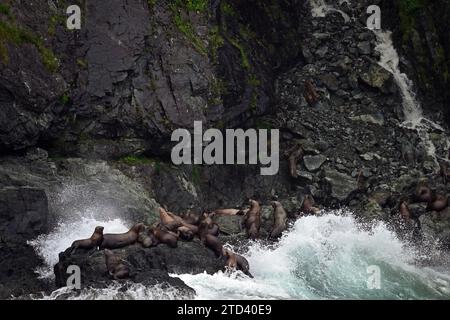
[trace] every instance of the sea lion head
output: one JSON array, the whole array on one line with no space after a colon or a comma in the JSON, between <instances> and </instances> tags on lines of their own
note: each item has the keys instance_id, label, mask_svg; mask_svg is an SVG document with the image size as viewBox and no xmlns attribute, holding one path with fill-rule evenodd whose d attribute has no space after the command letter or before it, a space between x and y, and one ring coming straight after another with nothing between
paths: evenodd
<instances>
[{"instance_id":1,"label":"sea lion head","mask_svg":"<svg viewBox=\"0 0 450 320\"><path fill-rule=\"evenodd\" d=\"M275 209L280 206L281 206L281 203L277 201L271 201L270 203L273 208Z\"/></svg>"},{"instance_id":2,"label":"sea lion head","mask_svg":"<svg viewBox=\"0 0 450 320\"><path fill-rule=\"evenodd\" d=\"M104 227L102 226L97 226L95 229L95 233L102 234L103 234Z\"/></svg>"},{"instance_id":3,"label":"sea lion head","mask_svg":"<svg viewBox=\"0 0 450 320\"><path fill-rule=\"evenodd\" d=\"M130 230L131 231L132 231L138 234L140 232L145 230L145 226L144 223L138 223L134 225L133 226Z\"/></svg>"}]
</instances>

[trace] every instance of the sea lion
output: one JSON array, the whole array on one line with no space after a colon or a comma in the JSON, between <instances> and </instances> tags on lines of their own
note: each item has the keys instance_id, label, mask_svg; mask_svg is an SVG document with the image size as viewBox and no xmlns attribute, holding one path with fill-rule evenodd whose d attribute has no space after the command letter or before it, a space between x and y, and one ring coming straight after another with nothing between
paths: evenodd
<instances>
[{"instance_id":1,"label":"sea lion","mask_svg":"<svg viewBox=\"0 0 450 320\"><path fill-rule=\"evenodd\" d=\"M315 214L321 210L313 205L315 205L315 201L313 197L310 195L306 195L302 204L301 208L301 212L305 214Z\"/></svg>"},{"instance_id":2,"label":"sea lion","mask_svg":"<svg viewBox=\"0 0 450 320\"><path fill-rule=\"evenodd\" d=\"M314 107L317 103L319 99L319 96L311 80L309 79L304 82L304 90L303 95L305 99L311 107Z\"/></svg>"},{"instance_id":3,"label":"sea lion","mask_svg":"<svg viewBox=\"0 0 450 320\"><path fill-rule=\"evenodd\" d=\"M87 250L95 249L100 246L103 240L104 235L103 234L104 227L100 226L96 226L94 233L91 236L91 237L87 239L77 240L72 243L70 253L76 252L75 251L80 248Z\"/></svg>"},{"instance_id":4,"label":"sea lion","mask_svg":"<svg viewBox=\"0 0 450 320\"><path fill-rule=\"evenodd\" d=\"M120 248L134 243L137 241L139 233L145 229L145 225L142 223L138 223L133 226L128 232L120 234L103 234L103 240L100 246L100 249L111 249Z\"/></svg>"},{"instance_id":5,"label":"sea lion","mask_svg":"<svg viewBox=\"0 0 450 320\"><path fill-rule=\"evenodd\" d=\"M402 218L405 220L409 221L411 218L411 213L409 209L408 205L406 201L401 201L399 205L399 212Z\"/></svg>"},{"instance_id":6,"label":"sea lion","mask_svg":"<svg viewBox=\"0 0 450 320\"><path fill-rule=\"evenodd\" d=\"M201 240L204 245L215 253L216 257L221 257L223 253L223 248L222 244L218 238L210 234L206 234Z\"/></svg>"},{"instance_id":7,"label":"sea lion","mask_svg":"<svg viewBox=\"0 0 450 320\"><path fill-rule=\"evenodd\" d=\"M288 151L289 167L291 177L296 178L298 177L297 169L297 165L300 160L303 159L304 154L304 150L303 149L299 143L297 143Z\"/></svg>"},{"instance_id":8,"label":"sea lion","mask_svg":"<svg viewBox=\"0 0 450 320\"><path fill-rule=\"evenodd\" d=\"M247 260L242 256L229 250L224 248L223 251L223 256L227 258L226 264L225 267L242 271L243 273L252 278L253 278L253 276L249 271L249 264Z\"/></svg>"},{"instance_id":9,"label":"sea lion","mask_svg":"<svg viewBox=\"0 0 450 320\"><path fill-rule=\"evenodd\" d=\"M182 218L178 216L171 212L167 211L167 214L177 223L181 225L177 227L177 231L180 227L185 227L189 229L194 234L196 234L198 231L198 226L188 223ZM185 230L185 228L182 228L182 230Z\"/></svg>"},{"instance_id":10,"label":"sea lion","mask_svg":"<svg viewBox=\"0 0 450 320\"><path fill-rule=\"evenodd\" d=\"M185 226L182 226L177 228L177 234L179 238L186 241L190 241L194 238L195 234L191 229Z\"/></svg>"},{"instance_id":11,"label":"sea lion","mask_svg":"<svg viewBox=\"0 0 450 320\"><path fill-rule=\"evenodd\" d=\"M126 262L122 259L112 251L108 249L105 249L104 252L105 257L105 261L108 273L114 280L129 278L130 274L130 269L122 262Z\"/></svg>"},{"instance_id":12,"label":"sea lion","mask_svg":"<svg viewBox=\"0 0 450 320\"><path fill-rule=\"evenodd\" d=\"M442 211L448 207L448 197L440 194L434 194L431 199L427 206L426 211L438 211L436 212Z\"/></svg>"},{"instance_id":13,"label":"sea lion","mask_svg":"<svg viewBox=\"0 0 450 320\"><path fill-rule=\"evenodd\" d=\"M210 234L214 236L218 236L220 231L219 227L211 218L212 214L204 213L203 212L202 218L197 230L197 234L201 240L206 234Z\"/></svg>"},{"instance_id":14,"label":"sea lion","mask_svg":"<svg viewBox=\"0 0 450 320\"><path fill-rule=\"evenodd\" d=\"M145 229L138 234L137 242L141 243L144 248L148 248L154 245L156 245L157 242L155 238L154 237L153 232L150 232L150 231L146 226Z\"/></svg>"},{"instance_id":15,"label":"sea lion","mask_svg":"<svg viewBox=\"0 0 450 320\"><path fill-rule=\"evenodd\" d=\"M274 210L274 215L273 213L274 221L273 226L269 237L272 238L278 238L287 227L286 223L287 221L287 214L280 202L276 201L272 201L271 204Z\"/></svg>"},{"instance_id":16,"label":"sea lion","mask_svg":"<svg viewBox=\"0 0 450 320\"><path fill-rule=\"evenodd\" d=\"M159 210L159 212L161 223L165 227L169 230L175 230L183 224L168 213L165 209L160 207Z\"/></svg>"},{"instance_id":17,"label":"sea lion","mask_svg":"<svg viewBox=\"0 0 450 320\"><path fill-rule=\"evenodd\" d=\"M243 219L242 224L245 228L247 235L248 238L253 240L259 238L259 234L261 223L261 208L258 202L254 200L250 199L249 201L250 205L250 209L246 214Z\"/></svg>"},{"instance_id":18,"label":"sea lion","mask_svg":"<svg viewBox=\"0 0 450 320\"><path fill-rule=\"evenodd\" d=\"M236 215L243 215L250 209L215 209L212 214L215 215L231 216Z\"/></svg>"},{"instance_id":19,"label":"sea lion","mask_svg":"<svg viewBox=\"0 0 450 320\"><path fill-rule=\"evenodd\" d=\"M430 202L432 195L431 189L429 188L428 183L426 180L420 180L418 184L414 193L414 197L415 201L420 202Z\"/></svg>"},{"instance_id":20,"label":"sea lion","mask_svg":"<svg viewBox=\"0 0 450 320\"><path fill-rule=\"evenodd\" d=\"M153 228L152 232L156 240L156 244L162 243L166 244L170 247L172 248L176 248L177 246L178 237L175 233L168 231L163 230L159 228Z\"/></svg>"},{"instance_id":21,"label":"sea lion","mask_svg":"<svg viewBox=\"0 0 450 320\"><path fill-rule=\"evenodd\" d=\"M190 211L188 211L188 212L181 215L182 219L187 223L192 225L196 225L199 224L200 220L200 215L198 215Z\"/></svg>"}]
</instances>

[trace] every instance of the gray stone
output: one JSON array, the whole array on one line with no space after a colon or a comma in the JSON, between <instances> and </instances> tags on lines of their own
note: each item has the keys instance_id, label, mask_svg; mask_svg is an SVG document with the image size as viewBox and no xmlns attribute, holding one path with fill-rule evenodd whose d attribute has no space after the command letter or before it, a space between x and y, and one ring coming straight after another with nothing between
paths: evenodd
<instances>
[{"instance_id":1,"label":"gray stone","mask_svg":"<svg viewBox=\"0 0 450 320\"><path fill-rule=\"evenodd\" d=\"M366 115L362 115L350 117L350 119L356 121L360 121L364 122L378 125L383 126L384 124L384 118L381 114L377 115L372 115L368 114Z\"/></svg>"},{"instance_id":2,"label":"gray stone","mask_svg":"<svg viewBox=\"0 0 450 320\"><path fill-rule=\"evenodd\" d=\"M369 41L365 41L358 43L358 45L357 46L361 54L368 55L372 52L371 47L371 45Z\"/></svg>"},{"instance_id":3,"label":"gray stone","mask_svg":"<svg viewBox=\"0 0 450 320\"><path fill-rule=\"evenodd\" d=\"M329 90L333 91L337 91L339 88L339 82L336 77L332 74L325 74L320 77L320 79Z\"/></svg>"},{"instance_id":4,"label":"gray stone","mask_svg":"<svg viewBox=\"0 0 450 320\"><path fill-rule=\"evenodd\" d=\"M377 64L372 64L369 69L368 72L365 72L360 75L361 80L368 85L374 88L382 89L386 89L388 85L388 81L392 79L392 74Z\"/></svg>"},{"instance_id":5,"label":"gray stone","mask_svg":"<svg viewBox=\"0 0 450 320\"><path fill-rule=\"evenodd\" d=\"M345 201L350 195L350 194L358 189L358 185L356 180L347 175L332 169L326 169L325 172L325 181L330 184L331 190L331 196L341 201Z\"/></svg>"},{"instance_id":6,"label":"gray stone","mask_svg":"<svg viewBox=\"0 0 450 320\"><path fill-rule=\"evenodd\" d=\"M311 172L314 172L320 169L320 168L327 160L327 158L323 155L317 155L315 156L305 156L303 159L306 169Z\"/></svg>"},{"instance_id":7,"label":"gray stone","mask_svg":"<svg viewBox=\"0 0 450 320\"><path fill-rule=\"evenodd\" d=\"M237 234L241 232L241 224L242 216L228 216L218 215L214 217L214 222L216 222L222 232L228 235Z\"/></svg>"}]
</instances>

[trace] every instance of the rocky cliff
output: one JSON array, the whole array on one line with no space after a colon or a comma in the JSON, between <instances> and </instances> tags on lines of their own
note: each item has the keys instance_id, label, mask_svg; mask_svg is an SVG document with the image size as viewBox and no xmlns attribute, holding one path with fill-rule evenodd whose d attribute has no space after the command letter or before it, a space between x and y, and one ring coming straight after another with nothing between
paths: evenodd
<instances>
[{"instance_id":1,"label":"rocky cliff","mask_svg":"<svg viewBox=\"0 0 450 320\"><path fill-rule=\"evenodd\" d=\"M376 1L382 8L382 27L393 31L395 45L400 55L400 69L412 79L425 115L444 127L427 132L426 141L417 131L403 127L402 95L391 73L381 67L377 36L366 28L366 7L374 1L342 2L322 17L312 17L310 2L302 0L262 1L214 0L210 1L151 0L72 1L82 7L82 29L70 31L65 27L67 2L63 0L25 2L2 0L0 4L0 162L0 222L2 255L0 296L18 295L47 287L36 279L32 271L42 263L26 242L51 229L61 217L79 217L89 211L103 212L108 217L121 216L132 222L140 220L151 223L157 219L155 208L164 204L175 212L241 206L250 196L266 204L270 199L278 198L292 217L296 214L306 194L312 194L323 207L349 206L361 220L379 219L395 224L399 199L411 196L419 179L427 178L433 191L448 194L447 182L439 174L439 163L448 161L448 131L444 118L449 109L449 2L444 0L429 2L408 0ZM257 166L173 166L170 160L170 135L175 128L191 128L194 120L202 120L206 126L220 128L272 128L281 130L280 172L275 176L260 176ZM450 211L427 213L424 204L412 206L415 218L426 236L437 237L445 247L450 245ZM303 146L304 156L291 176L288 163L290 152L297 144ZM317 103L311 104L305 94L309 80L317 94ZM23 265L20 269L10 269L11 263ZM435 150L433 155L428 152L430 141ZM28 284L16 284L20 277ZM271 220L269 210L264 220Z\"/></svg>"}]
</instances>

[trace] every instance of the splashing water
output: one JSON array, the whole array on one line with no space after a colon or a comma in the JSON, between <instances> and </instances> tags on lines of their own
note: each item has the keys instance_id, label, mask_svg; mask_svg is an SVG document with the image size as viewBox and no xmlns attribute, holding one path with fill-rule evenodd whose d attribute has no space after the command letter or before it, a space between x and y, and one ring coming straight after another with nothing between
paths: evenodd
<instances>
[{"instance_id":1,"label":"splashing water","mask_svg":"<svg viewBox=\"0 0 450 320\"><path fill-rule=\"evenodd\" d=\"M430 269L416 266L415 261L419 254L403 243L382 223L374 224L370 230L362 229L351 214L341 211L334 211L319 217L314 216L298 219L290 230L286 231L275 248L255 242L244 255L249 260L253 280L239 272L219 272L213 275L204 273L195 275L189 274L175 275L196 291L196 299L333 299L337 298L360 299L450 299L450 275ZM68 246L75 239L89 236L96 224L103 224L108 231L122 232L128 228L118 219L110 221L100 221L86 217L81 223L63 223L51 233L40 237L32 242L36 250L45 260L47 267L52 266L57 262L57 254ZM74 293L66 288L60 289L42 298L49 299L62 298L75 299L186 299L186 293L171 289L148 287L138 284L128 284L124 290L113 284L105 289L85 289L80 293ZM378 266L381 272L380 289L369 290L367 284L368 278L367 267L372 265Z\"/></svg>"},{"instance_id":2,"label":"splashing water","mask_svg":"<svg viewBox=\"0 0 450 320\"><path fill-rule=\"evenodd\" d=\"M341 215L341 211L320 217L306 217L298 220L290 231L283 236L277 248L271 249L255 243L246 255L255 278L251 279L242 275L229 277L225 273L192 275L178 275L184 282L196 290L198 299L230 298L235 299L367 299L439 299L450 298L450 275L443 274L427 268L420 268L415 266L416 253L405 245L382 223L374 225L370 231L363 231L351 215ZM379 266L381 273L381 289L368 289L368 276L367 266Z\"/></svg>"},{"instance_id":3,"label":"splashing water","mask_svg":"<svg viewBox=\"0 0 450 320\"><path fill-rule=\"evenodd\" d=\"M54 291L49 295L34 295L30 298L34 299L51 300L64 298L70 300L178 300L191 299L193 295L170 286L158 284L153 286L145 286L141 284L128 282L125 284L114 282L107 287L99 289L89 288L83 289L79 292L75 292L67 286Z\"/></svg>"},{"instance_id":4,"label":"splashing water","mask_svg":"<svg viewBox=\"0 0 450 320\"><path fill-rule=\"evenodd\" d=\"M311 12L312 16L316 18L319 17L321 18L326 17L327 14L331 12L338 12L343 18L346 24L350 21L350 16L341 10L337 9L332 6L327 4L324 0L310 0ZM339 1L340 6L341 4L345 3L344 2L348 4L351 2L347 0L343 0Z\"/></svg>"},{"instance_id":5,"label":"splashing water","mask_svg":"<svg viewBox=\"0 0 450 320\"><path fill-rule=\"evenodd\" d=\"M72 242L76 240L89 238L92 234L96 226L104 226L105 233L121 233L125 232L130 228L125 225L123 221L118 218L111 220L100 221L92 217L84 217L79 220L75 220L71 222L60 222L54 230L50 233L45 235L41 235L37 238L28 242L35 250L40 257L42 257L45 263L42 267L38 268L36 271L42 279L48 278L50 279L54 276L53 271L53 267L58 261L58 254L71 246Z\"/></svg>"}]
</instances>

